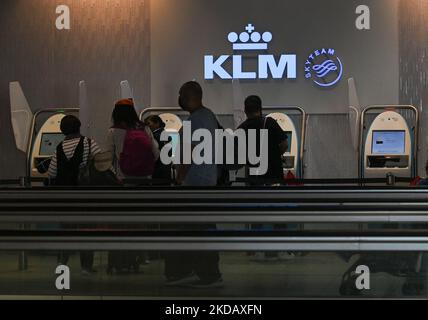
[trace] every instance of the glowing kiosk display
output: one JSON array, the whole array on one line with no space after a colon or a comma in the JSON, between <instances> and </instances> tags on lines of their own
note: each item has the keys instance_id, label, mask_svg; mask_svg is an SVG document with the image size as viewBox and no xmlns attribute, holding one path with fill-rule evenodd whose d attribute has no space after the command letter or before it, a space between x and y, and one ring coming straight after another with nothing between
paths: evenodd
<instances>
[{"instance_id":1,"label":"glowing kiosk display","mask_svg":"<svg viewBox=\"0 0 428 320\"><path fill-rule=\"evenodd\" d=\"M417 142L418 120L418 110L410 106L400 106L387 108L383 108L383 112L376 117L371 124L367 132L364 132L364 119L367 118L367 112L382 108L377 106L368 108L363 112L362 123L362 134L365 135L365 141L363 136L360 139L365 142L361 146L362 163L363 167L361 171L362 178L384 178L389 175L405 178L413 178L416 176ZM397 111L403 109L412 110L415 114L416 124L411 129L405 118Z\"/></svg>"},{"instance_id":2,"label":"glowing kiosk display","mask_svg":"<svg viewBox=\"0 0 428 320\"><path fill-rule=\"evenodd\" d=\"M31 178L44 178L48 176L44 169L48 168L49 161L55 153L57 146L64 140L64 136L60 130L60 124L65 115L63 114L57 114L52 116L43 124L36 137L33 146L31 154Z\"/></svg>"},{"instance_id":3,"label":"glowing kiosk display","mask_svg":"<svg viewBox=\"0 0 428 320\"><path fill-rule=\"evenodd\" d=\"M27 174L29 178L47 178L48 174L47 171L52 157L55 153L57 147L65 138L60 129L60 125L62 120L67 114L78 113L80 109L76 108L77 109L47 109L39 111L34 115L30 132L30 138L27 155ZM36 131L36 123L42 115L50 115L37 132Z\"/></svg>"},{"instance_id":4,"label":"glowing kiosk display","mask_svg":"<svg viewBox=\"0 0 428 320\"><path fill-rule=\"evenodd\" d=\"M289 173L291 173L297 178L303 178L304 164L303 166L304 149L306 126L306 113L302 108L296 107L265 107L264 110L265 114L271 111L273 112L266 115L270 117L277 121L277 122L288 137L288 150L283 156L284 177ZM296 127L295 121L291 117L293 112L298 113L301 119L300 126L301 131L299 132Z\"/></svg>"},{"instance_id":5,"label":"glowing kiosk display","mask_svg":"<svg viewBox=\"0 0 428 320\"><path fill-rule=\"evenodd\" d=\"M13 82L9 83L10 100L11 120L17 149L26 152L26 176L28 184L31 185L31 178L47 178L47 172L50 160L54 154L59 143L63 141L64 137L60 129L60 123L66 114L78 114L80 110L88 111L88 104L82 100L86 99L86 86L84 81L79 82L79 103L82 108L52 108L40 110L33 115L22 88L19 82ZM87 128L87 119L82 122L82 128ZM39 129L38 122L44 123Z\"/></svg>"}]
</instances>

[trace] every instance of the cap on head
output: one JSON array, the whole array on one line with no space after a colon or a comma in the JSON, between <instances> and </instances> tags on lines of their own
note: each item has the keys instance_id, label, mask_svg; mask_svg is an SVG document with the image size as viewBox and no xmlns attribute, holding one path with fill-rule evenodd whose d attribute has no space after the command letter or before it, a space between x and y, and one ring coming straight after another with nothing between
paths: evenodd
<instances>
[{"instance_id":1,"label":"cap on head","mask_svg":"<svg viewBox=\"0 0 428 320\"><path fill-rule=\"evenodd\" d=\"M134 103L132 99L123 99L116 102L113 112L112 117L114 125L119 127L121 126L125 126L129 128L135 128L139 122L139 118L134 106Z\"/></svg>"},{"instance_id":2,"label":"cap on head","mask_svg":"<svg viewBox=\"0 0 428 320\"><path fill-rule=\"evenodd\" d=\"M130 106L134 107L134 104L133 99L129 98L130 99L122 99L116 102L115 106Z\"/></svg>"}]
</instances>

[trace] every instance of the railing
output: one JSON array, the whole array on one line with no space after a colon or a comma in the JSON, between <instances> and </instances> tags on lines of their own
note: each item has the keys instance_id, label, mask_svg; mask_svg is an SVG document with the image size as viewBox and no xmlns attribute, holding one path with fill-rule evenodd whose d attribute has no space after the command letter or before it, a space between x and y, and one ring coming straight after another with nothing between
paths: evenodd
<instances>
[{"instance_id":1,"label":"railing","mask_svg":"<svg viewBox=\"0 0 428 320\"><path fill-rule=\"evenodd\" d=\"M374 231L357 229L345 232L335 227L335 224L350 223L358 225L374 223L389 224L428 224L428 189L399 189L391 188L359 189L345 188L304 189L282 188L252 189L174 189L170 188L112 189L10 189L0 191L0 223L18 223L101 224L105 225L118 223L128 225L145 223L174 224L185 225L206 223L221 224L238 223L242 224L261 223L279 224L290 223L330 223L330 232L309 232L304 230L276 232L251 232L239 230L231 232L222 230L173 232L159 231L154 232L125 230L69 230L52 231L6 230L0 231L0 250L161 250L275 251L428 251L428 230L413 230L405 229Z\"/></svg>"}]
</instances>

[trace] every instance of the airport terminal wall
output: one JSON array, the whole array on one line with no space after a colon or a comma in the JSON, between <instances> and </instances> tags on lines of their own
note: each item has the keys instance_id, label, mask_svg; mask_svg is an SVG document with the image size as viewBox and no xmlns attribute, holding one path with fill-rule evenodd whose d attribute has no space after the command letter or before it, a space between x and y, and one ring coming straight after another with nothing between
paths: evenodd
<instances>
[{"instance_id":1,"label":"airport terminal wall","mask_svg":"<svg viewBox=\"0 0 428 320\"><path fill-rule=\"evenodd\" d=\"M428 3L424 0L365 0L371 11L371 31L356 30L355 9L362 2L355 0L85 0L5 0L0 3L0 194L0 297L29 296L54 299L132 297L220 297L313 298L356 297L369 298L426 297L428 280L428 191L416 175L426 176L428 114L424 109L428 88L426 53L428 41ZM166 124L165 130L176 144L179 129L188 115L177 107L178 90L182 83L194 79L199 81L204 89L206 105L213 109L224 128L235 128L247 94L259 94L264 100L264 114L277 121L288 141L288 150L281 156L285 180L254 184L244 172L230 169L230 183L208 188L173 185L176 168L169 168L170 179L127 179L113 184L89 180L75 188L49 185L43 162L48 164L63 136L58 125L66 114L80 112L83 128L103 147L113 106L117 99L133 98L142 120L152 114L159 115ZM297 58L297 80L270 80L222 80L220 74L208 81L203 57L227 55L226 71L235 73L229 55L236 55L244 60L239 75L260 69L260 56L280 57L294 53ZM180 253L180 261L187 262L189 251L198 253L199 261L205 261L205 254L218 253L221 278L207 291L191 291L196 288L172 287L168 276L171 254ZM318 48L326 48L342 61L337 83L326 88L305 76L305 60ZM17 135L16 106L27 102L38 119L27 157L16 149L25 150L23 135L15 143L13 134ZM250 31L254 26L258 32L272 31L273 41L263 40L268 47L247 52L237 50L229 32ZM69 267L72 277L72 292L61 292L53 276L57 264ZM55 25L55 8L63 3L71 8L71 30L56 30ZM356 267L365 266L372 275L370 291L355 290ZM91 256L93 268L83 263L85 253ZM269 65L272 79L278 66ZM46 108L53 111L40 114L35 111ZM383 107L365 109L369 104ZM87 92L88 104L81 96Z\"/></svg>"},{"instance_id":2,"label":"airport terminal wall","mask_svg":"<svg viewBox=\"0 0 428 320\"><path fill-rule=\"evenodd\" d=\"M150 13L149 9L150 1L138 0L75 1L71 0L58 1L54 0L5 0L0 2L0 41L2 48L0 55L0 131L2 138L0 145L0 178L15 178L24 173L25 156L16 150L13 140L13 134L10 122L9 81L19 81L33 111L51 107L78 107L78 86L80 79L87 82L89 103L93 104L92 115L96 120L97 140L101 140L110 125L110 119L114 101L119 98L119 81L126 79L133 83L135 90L134 95L138 101L150 101ZM71 14L71 30L60 31L55 28L56 6L65 4L69 6Z\"/></svg>"},{"instance_id":3,"label":"airport terminal wall","mask_svg":"<svg viewBox=\"0 0 428 320\"><path fill-rule=\"evenodd\" d=\"M221 122L228 128L233 124L234 93L230 81L217 80L203 81L203 55L233 54L226 35L231 31L240 32L250 22L263 31L271 31L275 37L269 49L272 54L293 53L298 55L298 80L241 81L239 88L241 97L254 93L260 94L268 105L297 105L305 108L309 115L306 149L306 178L354 178L357 174L357 158L352 147L348 115L348 93L346 79L352 76L357 82L361 105L404 103L422 107L427 88L423 75L417 72L426 64L423 55L426 21L421 9L425 4L419 0L370 0L365 3L371 7L372 27L371 31L357 31L354 26L356 1L327 0L322 2L306 1L238 1L232 6L229 1L202 2L195 0L110 0L101 2L93 1L21 1L7 0L0 3L0 40L3 45L0 54L0 133L3 138L0 147L0 178L15 178L24 174L25 156L16 150L10 125L8 84L11 80L20 82L33 111L48 107L78 107L78 81L86 80L96 129L94 136L102 145L108 127L113 103L119 96L119 81L127 79L132 85L138 106L176 106L177 90L182 82L192 79L200 80L204 88L206 104L218 114ZM334 47L346 64L343 80L333 88L321 89L304 79L303 66L306 56L317 47ZM72 13L71 30L59 31L55 28L55 7L60 4L69 5ZM425 153L421 153L420 169L426 161ZM247 67L251 68L254 62L249 61Z\"/></svg>"},{"instance_id":4,"label":"airport terminal wall","mask_svg":"<svg viewBox=\"0 0 428 320\"><path fill-rule=\"evenodd\" d=\"M273 33L273 39L269 46L268 52L276 55L292 53L298 56L297 80L241 80L242 95L258 94L264 97L265 105L297 105L303 107L309 113L348 113L348 98L346 81L341 81L336 87L325 90L319 88L305 78L304 65L307 58L314 50L326 47L335 49L346 65L343 79L354 77L359 87L362 105L379 104L398 104L399 71L398 0L371 0L363 2L352 0L294 1L260 0L235 0L232 6L229 0L221 0L208 3L196 0L157 0L152 2L151 11L151 53L151 90L152 105L162 106L176 103L176 87L189 79L204 79L203 59L204 55L221 55L232 54L232 48L227 36L229 32L242 33L245 29L246 25L250 23L261 33L268 31ZM204 82L206 93L206 103L220 113L232 113L233 91L229 81L216 80ZM355 8L361 4L370 6L373 24L371 31L363 32L355 28ZM255 57L244 62L245 70L254 70Z\"/></svg>"}]
</instances>

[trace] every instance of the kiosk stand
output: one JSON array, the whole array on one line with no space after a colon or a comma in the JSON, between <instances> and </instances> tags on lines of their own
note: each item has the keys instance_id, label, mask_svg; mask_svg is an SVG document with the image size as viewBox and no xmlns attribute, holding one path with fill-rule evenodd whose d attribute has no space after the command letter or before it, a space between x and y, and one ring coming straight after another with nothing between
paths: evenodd
<instances>
[{"instance_id":1,"label":"kiosk stand","mask_svg":"<svg viewBox=\"0 0 428 320\"><path fill-rule=\"evenodd\" d=\"M301 107L264 107L263 110L265 116L275 119L283 130L287 134L289 146L287 152L283 155L284 177L291 173L298 179L304 179L304 157L305 147L306 129L307 119L306 112ZM292 115L296 115L300 116L300 133L297 128L295 120L291 118Z\"/></svg>"},{"instance_id":2,"label":"kiosk stand","mask_svg":"<svg viewBox=\"0 0 428 320\"><path fill-rule=\"evenodd\" d=\"M157 115L163 120L166 125L165 130L169 132L179 132L183 125L183 121L181 117L187 117L188 113L177 107L166 107L152 108L150 107L143 110L140 115L140 120L143 121L151 115Z\"/></svg>"},{"instance_id":3,"label":"kiosk stand","mask_svg":"<svg viewBox=\"0 0 428 320\"><path fill-rule=\"evenodd\" d=\"M28 182L31 187L31 179L38 178L47 178L47 170L49 161L54 154L59 143L63 141L64 137L60 129L60 124L63 118L68 114L80 112L78 108L69 108L65 109L55 108L50 109L44 109L39 111L33 116L29 136L30 137L27 150L27 174ZM37 122L42 115L48 115L50 114L54 114L47 119L38 132L36 132L36 126Z\"/></svg>"},{"instance_id":4,"label":"kiosk stand","mask_svg":"<svg viewBox=\"0 0 428 320\"><path fill-rule=\"evenodd\" d=\"M359 179L376 178L384 178L388 176L407 178L415 178L417 174L418 139L419 125L419 110L412 106L398 105L400 106L368 106L361 114L360 132L359 169ZM407 111L414 114L414 124L410 126L406 120L398 111ZM367 117L375 112L380 113L373 121L370 126L366 126Z\"/></svg>"},{"instance_id":5,"label":"kiosk stand","mask_svg":"<svg viewBox=\"0 0 428 320\"><path fill-rule=\"evenodd\" d=\"M307 121L307 114L303 108L290 106L268 106L263 108L263 116L270 117L277 121L282 130L287 134L289 146L287 151L283 156L283 161L284 177L288 176L290 172L296 179L304 179L304 162L305 144ZM232 172L231 177L232 182L233 182L239 179L248 179L247 174L247 170L244 168L237 171ZM242 186L244 183L234 183L235 186ZM293 116L301 119L299 122L293 119Z\"/></svg>"}]
</instances>

